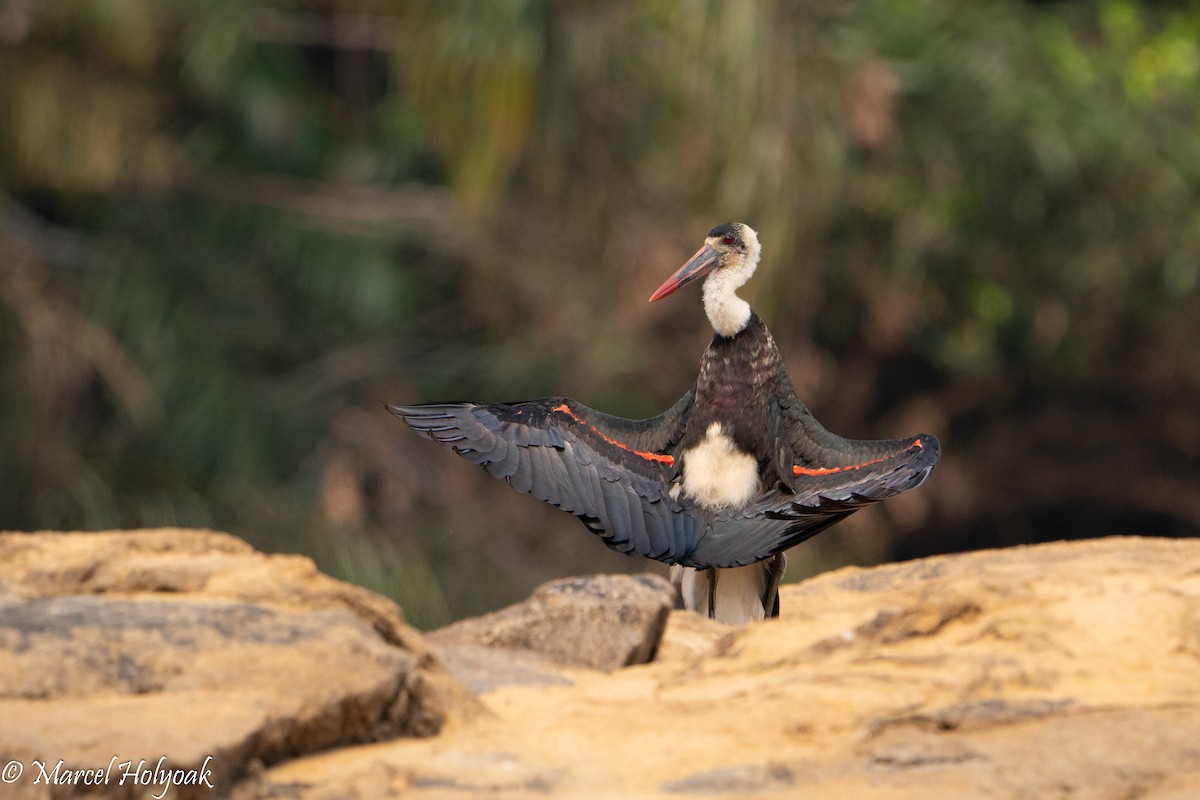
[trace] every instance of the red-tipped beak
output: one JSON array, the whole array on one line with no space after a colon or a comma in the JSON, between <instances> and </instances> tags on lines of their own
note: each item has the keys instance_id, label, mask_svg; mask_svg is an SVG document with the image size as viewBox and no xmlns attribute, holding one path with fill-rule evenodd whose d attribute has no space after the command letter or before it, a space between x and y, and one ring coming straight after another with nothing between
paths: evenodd
<instances>
[{"instance_id":1,"label":"red-tipped beak","mask_svg":"<svg viewBox=\"0 0 1200 800\"><path fill-rule=\"evenodd\" d=\"M648 301L654 302L673 293L678 289L706 275L720 263L720 253L709 244L705 244L681 267L652 294Z\"/></svg>"}]
</instances>

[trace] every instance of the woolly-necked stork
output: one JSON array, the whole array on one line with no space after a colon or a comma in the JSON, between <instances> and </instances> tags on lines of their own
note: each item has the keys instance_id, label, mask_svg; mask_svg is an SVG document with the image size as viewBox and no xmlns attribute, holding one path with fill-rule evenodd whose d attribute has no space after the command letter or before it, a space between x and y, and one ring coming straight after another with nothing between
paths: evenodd
<instances>
[{"instance_id":1,"label":"woolly-necked stork","mask_svg":"<svg viewBox=\"0 0 1200 800\"><path fill-rule=\"evenodd\" d=\"M920 486L938 462L940 447L936 438L927 434L889 440L850 440L827 431L797 397L771 333L736 291L752 276L762 253L756 232L744 223L725 223L713 229L698 252L652 294L651 303L704 276L703 303L716 334L702 358L696 385L668 410L654 418L634 421L604 414L565 397L513 403L446 403L387 407L419 433L441 443L519 490L576 515L611 548L669 563L686 607L722 622L737 624L778 615L778 584L786 564L784 552L866 505Z\"/></svg>"}]
</instances>

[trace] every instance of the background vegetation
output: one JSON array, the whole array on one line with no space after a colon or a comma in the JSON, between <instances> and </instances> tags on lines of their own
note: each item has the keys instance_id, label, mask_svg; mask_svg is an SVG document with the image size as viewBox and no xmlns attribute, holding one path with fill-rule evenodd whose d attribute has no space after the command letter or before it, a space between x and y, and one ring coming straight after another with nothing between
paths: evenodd
<instances>
[{"instance_id":1,"label":"background vegetation","mask_svg":"<svg viewBox=\"0 0 1200 800\"><path fill-rule=\"evenodd\" d=\"M761 231L765 262L745 294L775 332L801 394L833 430L862 438L932 431L944 440L945 460L923 490L855 517L794 554L792 578L829 566L1055 538L1119 534L1197 535L1200 527L1200 7L1195 3L960 3L949 0L550 2L385 2L381 0L0 0L0 527L79 529L164 525L209 526L238 533L264 549L311 553L325 569L395 596L415 623L428 627L514 599L550 576L649 565L608 552L570 517L531 501L406 431L382 409L383 401L513 399L564 393L615 414L653 415L688 387L709 334L695 292L649 307L646 298L719 221L744 220Z\"/></svg>"}]
</instances>

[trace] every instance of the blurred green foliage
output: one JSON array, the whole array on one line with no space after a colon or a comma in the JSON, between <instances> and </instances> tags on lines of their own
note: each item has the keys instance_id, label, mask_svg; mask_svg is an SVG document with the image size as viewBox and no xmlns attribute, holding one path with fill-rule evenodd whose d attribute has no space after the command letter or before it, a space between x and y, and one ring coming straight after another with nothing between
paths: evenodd
<instances>
[{"instance_id":1,"label":"blurred green foliage","mask_svg":"<svg viewBox=\"0 0 1200 800\"><path fill-rule=\"evenodd\" d=\"M29 529L185 525L226 528L267 549L309 552L327 569L395 596L418 625L433 625L513 599L554 573L646 566L608 553L567 516L541 507L412 436L382 410L382 400L500 399L567 394L614 413L652 415L686 390L708 336L698 301L685 295L651 308L644 299L718 221L746 220L763 235L765 261L746 294L777 335L802 394L834 430L861 437L929 430L947 441L946 459L927 488L806 545L809 571L839 563L1060 536L1200 532L1200 7L1108 0L1094 5L875 0L833 4L774 2L486 2L75 0L0 0L0 474L0 527Z\"/></svg>"}]
</instances>

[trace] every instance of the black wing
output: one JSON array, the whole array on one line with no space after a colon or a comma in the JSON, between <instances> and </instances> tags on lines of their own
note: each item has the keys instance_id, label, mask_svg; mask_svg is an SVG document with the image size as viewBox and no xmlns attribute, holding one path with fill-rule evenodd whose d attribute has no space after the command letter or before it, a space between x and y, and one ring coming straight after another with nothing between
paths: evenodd
<instances>
[{"instance_id":1,"label":"black wing","mask_svg":"<svg viewBox=\"0 0 1200 800\"><path fill-rule=\"evenodd\" d=\"M703 516L690 511L669 496L675 461L672 450L678 443L692 407L693 393L689 392L669 410L650 420L633 421L603 414L564 397L508 404L454 403L387 407L419 433L446 446L517 489L578 516L590 530L600 535L609 547L671 563L693 550L705 531Z\"/></svg>"},{"instance_id":2,"label":"black wing","mask_svg":"<svg viewBox=\"0 0 1200 800\"><path fill-rule=\"evenodd\" d=\"M854 462L843 456L828 460L839 462L821 466L799 463L793 468L796 493L782 491L768 493L740 510L718 513L696 549L682 562L689 566L733 567L754 563L803 542L861 508L917 487L927 478L940 457L940 444L936 438L923 434L912 438L864 442L844 441L861 446L860 461Z\"/></svg>"}]
</instances>

